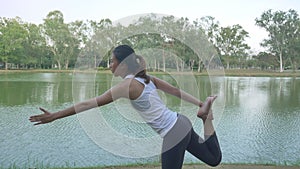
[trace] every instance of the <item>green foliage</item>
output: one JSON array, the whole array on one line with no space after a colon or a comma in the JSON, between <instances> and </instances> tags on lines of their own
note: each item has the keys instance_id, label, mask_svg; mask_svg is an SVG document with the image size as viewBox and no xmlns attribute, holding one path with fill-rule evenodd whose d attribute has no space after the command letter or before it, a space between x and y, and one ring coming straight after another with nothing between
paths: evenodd
<instances>
[{"instance_id":1,"label":"green foliage","mask_svg":"<svg viewBox=\"0 0 300 169\"><path fill-rule=\"evenodd\" d=\"M292 58L295 63L299 55L299 50L296 46L299 40L300 28L299 23L300 21L297 13L295 10L281 11L277 11L273 12L272 10L268 10L262 14L260 18L255 19L257 25L265 29L269 34L268 39L263 40L262 46L267 47L269 51L277 56L280 64L280 70L282 73L283 69L285 60Z\"/></svg>"},{"instance_id":2,"label":"green foliage","mask_svg":"<svg viewBox=\"0 0 300 169\"><path fill-rule=\"evenodd\" d=\"M59 11L51 11L44 20L43 28L44 32L44 36L46 40L47 44L53 55L54 59L58 66L58 69L61 69L63 67L68 70L70 64L75 62L77 57L79 53L79 41L71 31L72 30L74 31L74 29L69 29L68 24L65 24L64 21L63 14ZM77 26L81 24L79 24L75 24L71 25L76 27Z\"/></svg>"},{"instance_id":3,"label":"green foliage","mask_svg":"<svg viewBox=\"0 0 300 169\"><path fill-rule=\"evenodd\" d=\"M26 37L26 33L27 33L22 24L20 18L15 18L11 19L5 18L0 18L0 59L1 61L6 63L6 70L7 68L7 63L10 62L16 62L21 59L20 55L24 49L23 46Z\"/></svg>"},{"instance_id":4,"label":"green foliage","mask_svg":"<svg viewBox=\"0 0 300 169\"><path fill-rule=\"evenodd\" d=\"M56 65L58 69L67 69L71 67L77 67L81 69L89 68L94 69L100 64L104 70L109 65L109 61L113 47L119 44L128 44L146 56L153 56L152 59L145 60L151 65L151 69L159 71L169 69L175 69L179 71L186 69L202 71L209 62L210 57L217 55L221 57L224 67L231 68L240 68L259 67L262 69L270 69L281 68L289 66L295 70L299 67L300 59L300 23L298 15L296 11L292 10L285 12L268 10L262 14L260 18L256 18L256 25L263 28L269 33L269 37L263 41L262 46L266 47L267 51L251 57L249 53L250 48L244 40L250 36L247 31L237 24L231 26L221 27L219 22L212 16L206 16L191 22L186 18L176 18L172 16L159 17L153 14L138 18L136 22L126 26L119 24L113 24L110 19L102 19L99 21L76 21L69 23L65 23L62 11L51 11L46 17L41 25L37 25L30 23L25 23L19 18L0 18L0 60L1 64L5 63L6 67L10 64L15 65L16 68L52 68Z\"/></svg>"}]
</instances>

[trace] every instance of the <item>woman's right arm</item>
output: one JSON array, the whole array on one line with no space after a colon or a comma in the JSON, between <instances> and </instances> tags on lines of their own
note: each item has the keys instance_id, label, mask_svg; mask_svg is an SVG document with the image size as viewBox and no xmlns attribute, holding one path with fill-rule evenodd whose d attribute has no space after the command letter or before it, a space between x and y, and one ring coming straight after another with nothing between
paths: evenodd
<instances>
[{"instance_id":1,"label":"woman's right arm","mask_svg":"<svg viewBox=\"0 0 300 169\"><path fill-rule=\"evenodd\" d=\"M124 97L128 98L128 88L126 80L125 82L121 83L110 89L106 91L106 92L99 96L88 100L77 103L75 105L54 113L52 113L42 108L39 109L43 112L43 114L35 115L30 117L29 119L31 122L35 122L34 126L35 125L43 124L51 122L55 120L73 115L90 109L108 104L122 97Z\"/></svg>"},{"instance_id":2,"label":"woman's right arm","mask_svg":"<svg viewBox=\"0 0 300 169\"><path fill-rule=\"evenodd\" d=\"M172 85L167 82L155 77L151 77L151 79L158 89L159 89L167 93L177 97L188 102L200 107L203 105L203 101L202 103L201 101L190 94L186 93L185 91L181 90L178 88Z\"/></svg>"}]
</instances>

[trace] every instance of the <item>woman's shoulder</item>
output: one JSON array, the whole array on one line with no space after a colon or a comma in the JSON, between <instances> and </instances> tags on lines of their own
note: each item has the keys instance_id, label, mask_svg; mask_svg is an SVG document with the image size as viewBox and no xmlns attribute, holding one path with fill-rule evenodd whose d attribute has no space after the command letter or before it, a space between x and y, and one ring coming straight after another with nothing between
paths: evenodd
<instances>
[{"instance_id":1,"label":"woman's shoulder","mask_svg":"<svg viewBox=\"0 0 300 169\"><path fill-rule=\"evenodd\" d=\"M157 85L156 86L157 82L157 81L161 80L160 79L154 76L150 76L150 82L151 80L156 87Z\"/></svg>"}]
</instances>

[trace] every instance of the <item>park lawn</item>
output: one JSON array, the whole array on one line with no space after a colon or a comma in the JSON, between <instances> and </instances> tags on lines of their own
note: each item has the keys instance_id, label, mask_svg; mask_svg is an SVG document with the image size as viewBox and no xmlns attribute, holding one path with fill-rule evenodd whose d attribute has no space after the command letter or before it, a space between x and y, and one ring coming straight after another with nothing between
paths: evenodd
<instances>
[{"instance_id":1,"label":"park lawn","mask_svg":"<svg viewBox=\"0 0 300 169\"><path fill-rule=\"evenodd\" d=\"M281 166L271 165L253 164L222 164L216 167L212 167L202 164L185 164L182 169L210 169L214 168L217 169L300 169L300 166ZM73 168L76 169L161 169L161 166L159 165L134 165L132 166L119 166L101 167L82 168Z\"/></svg>"},{"instance_id":2,"label":"park lawn","mask_svg":"<svg viewBox=\"0 0 300 169\"><path fill-rule=\"evenodd\" d=\"M250 69L225 69L224 71L222 70L215 71L211 70L207 72L206 71L202 72L198 72L194 71L193 74L196 76L213 76L217 75L224 76L230 76L257 77L300 77L300 70L298 70L294 72L291 70L287 70L283 72L273 71L268 70ZM102 73L107 74L105 73L111 74L110 70L87 70L81 71L71 69L67 70L47 69L31 69L27 70L0 70L0 74L7 73L37 73L72 73L76 72L91 73ZM165 74L186 74L186 73L190 74L192 72L182 72L171 71L167 72L150 72L148 73L152 75Z\"/></svg>"}]
</instances>

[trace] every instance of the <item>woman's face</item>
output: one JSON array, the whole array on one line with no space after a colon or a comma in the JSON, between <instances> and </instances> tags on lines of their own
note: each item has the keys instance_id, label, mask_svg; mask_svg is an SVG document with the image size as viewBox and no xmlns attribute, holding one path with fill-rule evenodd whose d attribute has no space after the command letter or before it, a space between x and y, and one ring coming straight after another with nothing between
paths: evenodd
<instances>
[{"instance_id":1,"label":"woman's face","mask_svg":"<svg viewBox=\"0 0 300 169\"><path fill-rule=\"evenodd\" d=\"M127 69L125 68L125 64L120 64L119 62L114 55L113 53L112 56L110 65L110 69L114 75L114 76L118 77L117 76L125 77L127 72Z\"/></svg>"}]
</instances>

